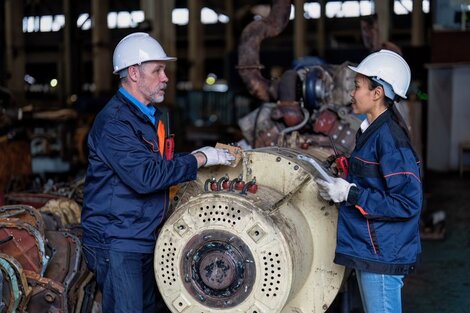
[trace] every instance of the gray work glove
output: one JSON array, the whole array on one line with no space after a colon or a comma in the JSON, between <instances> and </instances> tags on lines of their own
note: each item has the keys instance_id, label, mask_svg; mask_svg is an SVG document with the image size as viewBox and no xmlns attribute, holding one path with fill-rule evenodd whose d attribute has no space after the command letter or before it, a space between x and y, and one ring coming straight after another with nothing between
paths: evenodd
<instances>
[{"instance_id":1,"label":"gray work glove","mask_svg":"<svg viewBox=\"0 0 470 313\"><path fill-rule=\"evenodd\" d=\"M341 203L339 202L347 201L349 191L352 186L357 186L354 184L352 184L341 178L332 177L333 182L331 183L317 178L315 181L317 182L320 194L321 197L326 200L331 200L336 203Z\"/></svg>"},{"instance_id":2,"label":"gray work glove","mask_svg":"<svg viewBox=\"0 0 470 313\"><path fill-rule=\"evenodd\" d=\"M200 152L201 153L206 157L206 161L204 165L201 166L206 167L207 167L215 165L229 165L235 160L235 156L234 156L227 151L229 150L205 146L190 153L194 154Z\"/></svg>"}]
</instances>

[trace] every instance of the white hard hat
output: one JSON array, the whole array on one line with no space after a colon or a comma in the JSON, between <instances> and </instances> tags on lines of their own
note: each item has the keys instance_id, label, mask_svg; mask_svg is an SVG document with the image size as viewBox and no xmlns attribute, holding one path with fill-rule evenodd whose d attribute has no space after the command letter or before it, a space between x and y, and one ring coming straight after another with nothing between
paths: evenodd
<instances>
[{"instance_id":1,"label":"white hard hat","mask_svg":"<svg viewBox=\"0 0 470 313\"><path fill-rule=\"evenodd\" d=\"M176 57L168 57L159 42L146 33L140 32L136 32L125 37L119 42L114 51L113 56L113 74L117 74L127 67L149 61L172 61L176 60Z\"/></svg>"},{"instance_id":2,"label":"white hard hat","mask_svg":"<svg viewBox=\"0 0 470 313\"><path fill-rule=\"evenodd\" d=\"M362 74L369 77L383 86L386 96L394 101L395 95L397 95L406 100L406 93L410 84L411 76L411 72L409 66L405 60L398 54L389 50L384 50L384 49L371 54L364 59L357 67L349 66L349 68L355 72Z\"/></svg>"}]
</instances>

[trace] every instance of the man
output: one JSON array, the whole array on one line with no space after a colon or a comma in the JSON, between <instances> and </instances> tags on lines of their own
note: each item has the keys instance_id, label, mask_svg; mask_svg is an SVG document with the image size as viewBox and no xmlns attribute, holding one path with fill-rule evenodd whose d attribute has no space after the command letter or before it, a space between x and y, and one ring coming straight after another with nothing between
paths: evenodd
<instances>
[{"instance_id":1,"label":"man","mask_svg":"<svg viewBox=\"0 0 470 313\"><path fill-rule=\"evenodd\" d=\"M103 312L142 312L155 313L156 286L153 269L153 253L157 235L156 230L165 218L168 202L168 188L173 185L195 179L199 166L228 165L235 158L225 150L205 147L188 154L177 154L172 158L171 153L165 152L165 131L161 112L156 105L164 100L164 93L168 80L165 71L166 62L177 60L167 56L158 42L145 33L133 33L122 39L115 48L113 59L114 74L118 74L121 80L121 86L116 94L97 116L88 138L89 158L82 218L84 252L88 266L96 275L98 285L103 294Z\"/></svg>"}]
</instances>

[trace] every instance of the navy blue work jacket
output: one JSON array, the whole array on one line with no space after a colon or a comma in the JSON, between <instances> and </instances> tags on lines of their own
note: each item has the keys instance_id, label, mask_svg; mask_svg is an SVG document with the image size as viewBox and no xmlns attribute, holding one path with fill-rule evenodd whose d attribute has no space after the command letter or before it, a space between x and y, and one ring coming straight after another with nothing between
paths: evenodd
<instances>
[{"instance_id":1,"label":"navy blue work jacket","mask_svg":"<svg viewBox=\"0 0 470 313\"><path fill-rule=\"evenodd\" d=\"M349 172L347 180L358 186L350 189L347 202L342 203L339 209L336 256L335 263L361 270L376 273L404 275L413 270L421 249L419 233L419 222L422 205L422 186L420 178L419 162L405 132L394 119L392 110L390 109L380 115L362 134L360 130L356 139L356 146L349 159Z\"/></svg>"},{"instance_id":2,"label":"navy blue work jacket","mask_svg":"<svg viewBox=\"0 0 470 313\"><path fill-rule=\"evenodd\" d=\"M197 175L197 159L191 154L176 154L173 160L164 160L159 150L156 125L127 98L119 90L97 116L88 138L89 162L84 192L84 203L82 213L83 243L91 246L127 252L152 253L156 242L156 229L165 217L168 204L168 188L179 183L196 179ZM155 115L157 124L161 114L157 108Z\"/></svg>"}]
</instances>

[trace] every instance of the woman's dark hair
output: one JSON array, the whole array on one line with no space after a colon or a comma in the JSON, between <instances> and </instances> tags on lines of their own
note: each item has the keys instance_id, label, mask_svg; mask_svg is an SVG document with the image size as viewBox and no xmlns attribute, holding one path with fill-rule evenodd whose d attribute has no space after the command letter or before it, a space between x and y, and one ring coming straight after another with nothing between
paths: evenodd
<instances>
[{"instance_id":1,"label":"woman's dark hair","mask_svg":"<svg viewBox=\"0 0 470 313\"><path fill-rule=\"evenodd\" d=\"M408 128L406 123L402 116L393 103L398 102L402 100L402 98L398 96L395 96L395 99L391 99L385 96L384 97L384 98L387 108L392 110L393 114L393 118L404 131L410 141L410 136ZM367 77L369 82L369 90L372 90L378 87L383 87L380 83L374 80L369 77Z\"/></svg>"}]
</instances>

